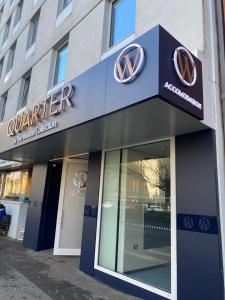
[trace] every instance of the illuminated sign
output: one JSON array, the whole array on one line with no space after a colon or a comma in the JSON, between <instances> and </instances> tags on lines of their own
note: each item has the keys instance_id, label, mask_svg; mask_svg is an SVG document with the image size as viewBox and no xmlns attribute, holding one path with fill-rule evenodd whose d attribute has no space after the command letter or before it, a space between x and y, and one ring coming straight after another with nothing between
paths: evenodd
<instances>
[{"instance_id":1,"label":"illuminated sign","mask_svg":"<svg viewBox=\"0 0 225 300\"><path fill-rule=\"evenodd\" d=\"M19 112L14 118L10 120L8 124L7 131L8 136L13 137L23 132L28 128L33 127L39 123L41 123L46 119L48 119L64 111L66 107L70 107L73 106L72 102L72 98L74 91L74 89L72 85L69 84L64 86L64 87L33 106L32 111L27 108L23 111ZM28 138L39 134L56 127L56 122L50 122L41 127L37 127L30 132L25 134L18 139L17 138L17 143L21 139L23 140Z\"/></svg>"},{"instance_id":2,"label":"illuminated sign","mask_svg":"<svg viewBox=\"0 0 225 300\"><path fill-rule=\"evenodd\" d=\"M114 70L114 76L115 80L119 83L128 83L134 80L136 77L141 71L144 65L145 56L144 55L144 51L142 47L138 44L132 44L128 46L120 53L115 63Z\"/></svg>"},{"instance_id":3,"label":"illuminated sign","mask_svg":"<svg viewBox=\"0 0 225 300\"><path fill-rule=\"evenodd\" d=\"M187 86L192 86L196 83L197 77L197 71L196 66L194 60L192 56L188 50L181 46L177 48L176 48L174 52L174 58L173 56L174 66L177 74L182 83Z\"/></svg>"}]
</instances>

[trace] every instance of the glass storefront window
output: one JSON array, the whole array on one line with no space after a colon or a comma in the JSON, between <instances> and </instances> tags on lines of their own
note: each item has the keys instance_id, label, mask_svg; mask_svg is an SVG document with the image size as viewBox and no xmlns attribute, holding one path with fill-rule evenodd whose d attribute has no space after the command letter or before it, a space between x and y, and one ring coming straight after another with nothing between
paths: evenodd
<instances>
[{"instance_id":1,"label":"glass storefront window","mask_svg":"<svg viewBox=\"0 0 225 300\"><path fill-rule=\"evenodd\" d=\"M31 172L28 170L22 170L24 171L19 171L7 173L5 175L5 183L3 195L3 199L19 199L21 195L23 195L28 199L30 195L31 177Z\"/></svg>"},{"instance_id":2,"label":"glass storefront window","mask_svg":"<svg viewBox=\"0 0 225 300\"><path fill-rule=\"evenodd\" d=\"M171 229L170 176L170 141L164 141L151 144L138 146L112 151L106 152L104 169L102 199L99 248L98 265L136 280L163 290L167 292L171 292Z\"/></svg>"}]
</instances>

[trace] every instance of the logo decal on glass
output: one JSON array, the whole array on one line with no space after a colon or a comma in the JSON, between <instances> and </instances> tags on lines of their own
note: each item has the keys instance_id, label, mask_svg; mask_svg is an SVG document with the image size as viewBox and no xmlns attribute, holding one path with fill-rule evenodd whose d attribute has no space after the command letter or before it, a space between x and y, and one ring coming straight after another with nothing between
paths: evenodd
<instances>
[{"instance_id":1,"label":"logo decal on glass","mask_svg":"<svg viewBox=\"0 0 225 300\"><path fill-rule=\"evenodd\" d=\"M193 86L196 82L197 78L197 71L195 63L193 58L189 51L183 47L178 47L174 52L174 57L173 57L175 69L177 74L179 78L183 84L189 87Z\"/></svg>"},{"instance_id":2,"label":"logo decal on glass","mask_svg":"<svg viewBox=\"0 0 225 300\"><path fill-rule=\"evenodd\" d=\"M79 189L86 188L87 182L87 172L83 171L76 171L74 175L73 182L73 183L75 187L75 188Z\"/></svg>"},{"instance_id":3,"label":"logo decal on glass","mask_svg":"<svg viewBox=\"0 0 225 300\"><path fill-rule=\"evenodd\" d=\"M202 231L208 231L210 228L210 221L206 218L201 218L199 222L199 226Z\"/></svg>"},{"instance_id":4,"label":"logo decal on glass","mask_svg":"<svg viewBox=\"0 0 225 300\"><path fill-rule=\"evenodd\" d=\"M193 219L190 217L185 217L183 222L186 229L190 229L189 230L193 228L194 224Z\"/></svg>"},{"instance_id":5,"label":"logo decal on glass","mask_svg":"<svg viewBox=\"0 0 225 300\"><path fill-rule=\"evenodd\" d=\"M128 83L134 80L141 71L144 65L144 63L145 57L143 48L140 45L136 44L132 44L128 46L120 53L115 63L114 70L114 76L115 80L119 83Z\"/></svg>"}]
</instances>

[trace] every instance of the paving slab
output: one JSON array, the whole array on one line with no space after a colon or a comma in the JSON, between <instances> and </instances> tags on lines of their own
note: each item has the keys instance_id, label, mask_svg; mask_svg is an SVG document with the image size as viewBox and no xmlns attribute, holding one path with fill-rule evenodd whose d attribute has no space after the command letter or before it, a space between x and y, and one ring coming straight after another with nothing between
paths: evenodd
<instances>
[{"instance_id":1,"label":"paving slab","mask_svg":"<svg viewBox=\"0 0 225 300\"><path fill-rule=\"evenodd\" d=\"M0 236L0 259L1 263L0 282L0 299L3 300L34 300L38 299L45 300L72 300L74 299L81 300L138 300L138 298L119 292L83 273L79 269L79 257L53 256L53 250L37 252L24 248L21 242Z\"/></svg>"}]
</instances>

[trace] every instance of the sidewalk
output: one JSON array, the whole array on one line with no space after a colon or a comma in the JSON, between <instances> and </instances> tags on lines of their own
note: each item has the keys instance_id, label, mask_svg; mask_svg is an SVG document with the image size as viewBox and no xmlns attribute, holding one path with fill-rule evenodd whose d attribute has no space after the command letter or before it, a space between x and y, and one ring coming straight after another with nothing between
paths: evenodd
<instances>
[{"instance_id":1,"label":"sidewalk","mask_svg":"<svg viewBox=\"0 0 225 300\"><path fill-rule=\"evenodd\" d=\"M45 300L71 300L75 299L80 300L88 300L92 299L97 300L139 300L137 298L118 292L106 285L101 283L79 271L79 258L73 257L69 257L53 256L51 251L34 252L30 250L24 249L22 243L17 241L13 241L7 238L0 236L0 284L0 300L21 300L25 299L30 300L38 299Z\"/></svg>"}]
</instances>

